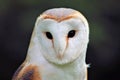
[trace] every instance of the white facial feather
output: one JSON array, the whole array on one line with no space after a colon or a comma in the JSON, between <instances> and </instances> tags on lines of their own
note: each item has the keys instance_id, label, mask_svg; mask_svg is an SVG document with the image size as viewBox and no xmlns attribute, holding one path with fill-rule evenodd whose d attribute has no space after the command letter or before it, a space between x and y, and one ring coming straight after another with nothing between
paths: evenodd
<instances>
[{"instance_id":1,"label":"white facial feather","mask_svg":"<svg viewBox=\"0 0 120 80\"><path fill-rule=\"evenodd\" d=\"M80 55L84 55L87 47L89 31L88 28L88 24L86 24L87 22L85 18L83 17L81 13L77 12L72 16L76 16L69 19L64 20L59 22L54 19L48 17L47 19L43 18L44 16L45 15L49 13L43 13L43 17L41 14L40 18L39 16L36 22L35 29L34 29L36 36L38 39L38 45L39 45L41 49L39 50L42 50L40 54L42 54L46 60L47 59L50 62L57 64L63 64L61 65L66 64L72 62L77 59ZM75 30L75 36L74 36L71 38L68 37L68 35L71 30ZM53 39L48 39L46 35L46 32L49 32L51 34L52 38ZM72 13L70 14L71 16L72 14Z\"/></svg>"}]
</instances>

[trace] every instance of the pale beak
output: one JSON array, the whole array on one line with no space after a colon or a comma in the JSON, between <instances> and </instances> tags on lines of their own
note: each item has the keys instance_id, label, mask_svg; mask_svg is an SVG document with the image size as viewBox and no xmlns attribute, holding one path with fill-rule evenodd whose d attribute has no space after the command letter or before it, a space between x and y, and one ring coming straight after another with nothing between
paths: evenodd
<instances>
[{"instance_id":1,"label":"pale beak","mask_svg":"<svg viewBox=\"0 0 120 80\"><path fill-rule=\"evenodd\" d=\"M66 47L66 40L64 38L60 39L61 38L56 38L54 41L54 48L57 55L56 57L60 59L62 59L63 58Z\"/></svg>"}]
</instances>

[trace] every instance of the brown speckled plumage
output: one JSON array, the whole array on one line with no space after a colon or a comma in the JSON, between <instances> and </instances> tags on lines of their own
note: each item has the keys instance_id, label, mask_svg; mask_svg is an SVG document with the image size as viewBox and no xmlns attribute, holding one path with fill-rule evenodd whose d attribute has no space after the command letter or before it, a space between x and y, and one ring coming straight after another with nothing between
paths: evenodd
<instances>
[{"instance_id":1,"label":"brown speckled plumage","mask_svg":"<svg viewBox=\"0 0 120 80\"><path fill-rule=\"evenodd\" d=\"M21 65L18 69L14 75L13 79L11 80L41 80L40 74L38 72L38 67L34 65L24 66L26 65Z\"/></svg>"}]
</instances>

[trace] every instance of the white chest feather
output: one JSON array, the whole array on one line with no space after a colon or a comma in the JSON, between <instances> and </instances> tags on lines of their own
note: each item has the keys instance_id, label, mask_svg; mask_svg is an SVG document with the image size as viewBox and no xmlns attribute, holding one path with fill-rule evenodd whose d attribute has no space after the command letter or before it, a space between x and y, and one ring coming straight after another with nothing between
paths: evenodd
<instances>
[{"instance_id":1,"label":"white chest feather","mask_svg":"<svg viewBox=\"0 0 120 80\"><path fill-rule=\"evenodd\" d=\"M54 65L56 66L51 65L47 65L42 68L43 69L39 71L41 71L41 73L43 79L41 80L86 80L87 76L86 74L87 68L85 65L80 67L79 65L69 64L70 65L65 65L61 66L57 65L58 66Z\"/></svg>"}]
</instances>

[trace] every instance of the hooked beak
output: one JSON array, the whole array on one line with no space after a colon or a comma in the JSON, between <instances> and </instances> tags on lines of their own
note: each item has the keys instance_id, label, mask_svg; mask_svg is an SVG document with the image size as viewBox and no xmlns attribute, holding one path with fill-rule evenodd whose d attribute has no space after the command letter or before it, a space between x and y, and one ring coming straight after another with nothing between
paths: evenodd
<instances>
[{"instance_id":1,"label":"hooked beak","mask_svg":"<svg viewBox=\"0 0 120 80\"><path fill-rule=\"evenodd\" d=\"M58 54L57 52L57 57L58 59L62 59L64 55L64 52L59 52Z\"/></svg>"},{"instance_id":2,"label":"hooked beak","mask_svg":"<svg viewBox=\"0 0 120 80\"><path fill-rule=\"evenodd\" d=\"M54 48L56 53L56 57L59 59L62 59L63 58L66 47L66 43L67 43L65 39L64 38L60 39L58 38L54 40Z\"/></svg>"}]
</instances>

